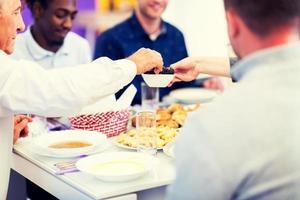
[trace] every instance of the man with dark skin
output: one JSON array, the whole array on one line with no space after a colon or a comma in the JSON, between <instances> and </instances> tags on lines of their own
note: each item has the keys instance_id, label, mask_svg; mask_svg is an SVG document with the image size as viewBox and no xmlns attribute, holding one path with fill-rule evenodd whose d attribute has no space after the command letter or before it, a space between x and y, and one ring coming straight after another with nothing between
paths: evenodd
<instances>
[{"instance_id":1,"label":"man with dark skin","mask_svg":"<svg viewBox=\"0 0 300 200\"><path fill-rule=\"evenodd\" d=\"M26 0L27 5L31 12L34 22L28 29L27 31L18 35L16 39L15 50L12 56L13 58L20 59L32 60L40 64L43 68L48 69L67 67L72 67L81 64L85 64L91 62L91 51L87 40L73 32L71 30L73 26L73 22L78 12L76 5L78 1L74 0L48 0L44 1L38 0ZM47 122L49 129L53 129L58 130L68 128L68 122L64 119L58 119L48 118L47 120L43 118L36 119L42 122Z\"/></svg>"},{"instance_id":2,"label":"man with dark skin","mask_svg":"<svg viewBox=\"0 0 300 200\"><path fill-rule=\"evenodd\" d=\"M76 7L76 0L51 0L53 1L46 0L40 1L42 0L27 0L27 3L32 12L35 22L33 25L31 30L34 38L38 43L41 47L52 52L57 52L62 46L64 42L65 38L71 29L73 25L73 21L76 16L78 11Z\"/></svg>"}]
</instances>

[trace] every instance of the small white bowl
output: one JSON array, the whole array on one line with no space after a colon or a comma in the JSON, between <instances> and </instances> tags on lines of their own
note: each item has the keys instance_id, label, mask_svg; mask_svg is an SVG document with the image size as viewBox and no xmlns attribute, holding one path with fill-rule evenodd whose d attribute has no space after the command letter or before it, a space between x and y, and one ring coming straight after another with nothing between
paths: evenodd
<instances>
[{"instance_id":1,"label":"small white bowl","mask_svg":"<svg viewBox=\"0 0 300 200\"><path fill-rule=\"evenodd\" d=\"M174 74L142 74L142 76L144 80L149 87L167 87L172 80L173 80L174 76Z\"/></svg>"}]
</instances>

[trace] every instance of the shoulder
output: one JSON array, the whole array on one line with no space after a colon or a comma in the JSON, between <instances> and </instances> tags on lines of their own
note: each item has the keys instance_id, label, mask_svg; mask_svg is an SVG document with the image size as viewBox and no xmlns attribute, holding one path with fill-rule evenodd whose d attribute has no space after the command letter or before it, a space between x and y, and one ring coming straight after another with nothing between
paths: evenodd
<instances>
[{"instance_id":1,"label":"shoulder","mask_svg":"<svg viewBox=\"0 0 300 200\"><path fill-rule=\"evenodd\" d=\"M117 38L124 35L125 34L130 30L130 24L129 19L126 19L126 20L108 29L102 33L101 34L97 39L101 39L100 38L105 40L106 39L110 39Z\"/></svg>"},{"instance_id":2,"label":"shoulder","mask_svg":"<svg viewBox=\"0 0 300 200\"><path fill-rule=\"evenodd\" d=\"M21 47L25 46L26 42L28 39L28 32L23 32L25 33L19 33L16 38L15 43L15 47Z\"/></svg>"},{"instance_id":3,"label":"shoulder","mask_svg":"<svg viewBox=\"0 0 300 200\"><path fill-rule=\"evenodd\" d=\"M14 47L14 51L12 55L10 56L13 58L21 59L29 57L28 56L28 50L26 46L26 45L28 38L27 33L25 32L23 33L19 33L16 38Z\"/></svg>"},{"instance_id":4,"label":"shoulder","mask_svg":"<svg viewBox=\"0 0 300 200\"><path fill-rule=\"evenodd\" d=\"M183 35L182 31L177 28L177 27L173 25L168 22L164 21L164 24L167 29L168 33L169 33L179 36L183 37Z\"/></svg>"}]
</instances>

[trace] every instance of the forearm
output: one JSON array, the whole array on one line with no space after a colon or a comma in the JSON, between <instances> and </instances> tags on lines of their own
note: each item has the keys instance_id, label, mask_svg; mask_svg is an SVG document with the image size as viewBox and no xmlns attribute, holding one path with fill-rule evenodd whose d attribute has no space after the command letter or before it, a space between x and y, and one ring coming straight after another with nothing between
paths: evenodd
<instances>
[{"instance_id":1,"label":"forearm","mask_svg":"<svg viewBox=\"0 0 300 200\"><path fill-rule=\"evenodd\" d=\"M0 81L2 90L0 97L1 106L15 113L27 113L51 117L66 116L74 114L81 110L82 106L93 103L103 97L114 93L130 82L134 77L136 73L136 67L134 63L125 60L115 62L108 59L104 60L98 60L93 63L76 67L52 70L46 70L32 62L22 61L16 62L12 62L11 66L7 66L7 73L2 73L4 78Z\"/></svg>"},{"instance_id":2,"label":"forearm","mask_svg":"<svg viewBox=\"0 0 300 200\"><path fill-rule=\"evenodd\" d=\"M230 68L229 61L227 58L207 57L208 58L203 57L199 57L195 59L195 62L196 68L199 74L207 74L217 76L221 76L230 77Z\"/></svg>"}]
</instances>

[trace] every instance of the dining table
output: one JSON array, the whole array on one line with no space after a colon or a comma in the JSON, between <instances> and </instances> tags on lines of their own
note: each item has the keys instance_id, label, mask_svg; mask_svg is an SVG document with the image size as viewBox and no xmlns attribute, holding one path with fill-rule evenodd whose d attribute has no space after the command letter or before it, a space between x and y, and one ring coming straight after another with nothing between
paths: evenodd
<instances>
[{"instance_id":1,"label":"dining table","mask_svg":"<svg viewBox=\"0 0 300 200\"><path fill-rule=\"evenodd\" d=\"M167 188L167 186L173 182L175 178L175 172L174 159L165 154L161 149L155 156L156 156L157 161L150 172L143 176L134 180L122 182L107 182L100 180L93 176L79 171L57 175L58 170L55 164L74 160L74 158L59 158L40 155L36 152L34 152L30 146L32 138L28 137L29 138L20 139L14 147L12 158L12 169L14 170L40 187L57 198L64 200L98 200L102 199L111 200L154 200L152 199L159 200L165 199ZM107 152L136 151L119 147L120 146L115 145L115 138L109 138L109 147L99 154Z\"/></svg>"}]
</instances>

